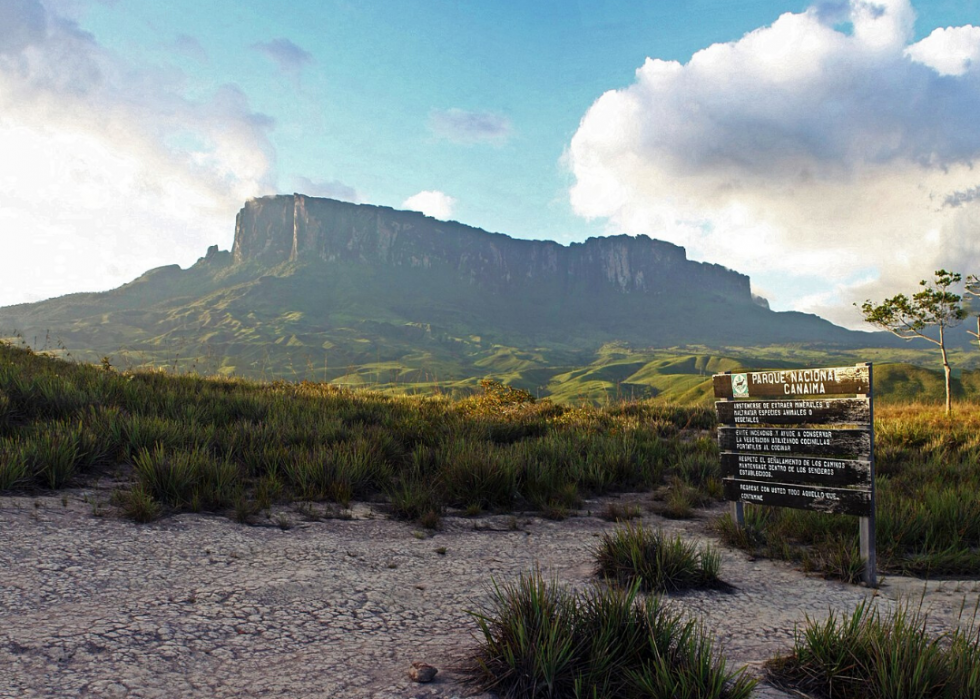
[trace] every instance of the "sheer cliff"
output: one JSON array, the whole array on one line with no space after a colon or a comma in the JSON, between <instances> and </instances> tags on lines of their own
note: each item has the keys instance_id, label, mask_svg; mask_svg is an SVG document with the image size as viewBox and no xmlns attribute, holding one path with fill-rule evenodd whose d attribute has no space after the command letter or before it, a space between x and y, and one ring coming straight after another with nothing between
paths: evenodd
<instances>
[{"instance_id":1,"label":"sheer cliff","mask_svg":"<svg viewBox=\"0 0 980 699\"><path fill-rule=\"evenodd\" d=\"M430 271L435 266L465 282L498 292L519 292L547 286L573 292L676 295L691 291L721 295L734 302L752 303L749 277L720 266L689 261L682 247L645 237L617 236L592 239L565 247L554 242L516 239L453 222L438 221L418 213L297 195L258 198L248 201L237 216L233 254L234 263L255 262L270 266L284 262L354 263Z\"/></svg>"},{"instance_id":2,"label":"sheer cliff","mask_svg":"<svg viewBox=\"0 0 980 699\"><path fill-rule=\"evenodd\" d=\"M106 354L122 365L144 364L259 376L312 377L355 383L450 387L491 374L508 377L519 385L542 387L556 380L571 394L597 381L611 391L631 382L653 392L663 372L697 382L709 359L650 369L633 367L636 376L581 372L574 367L590 364L600 348L671 348L696 346L696 350L788 344L840 348L883 344L882 338L851 332L810 314L773 312L751 294L749 277L721 266L688 260L684 248L644 236L610 236L564 246L554 242L524 240L386 207L359 205L295 194L248 200L237 216L233 249L229 253L214 246L188 270L172 265L151 270L132 282L110 292L76 295L0 309L0 338L16 330L34 346L64 345L78 358L96 361Z\"/></svg>"}]
</instances>

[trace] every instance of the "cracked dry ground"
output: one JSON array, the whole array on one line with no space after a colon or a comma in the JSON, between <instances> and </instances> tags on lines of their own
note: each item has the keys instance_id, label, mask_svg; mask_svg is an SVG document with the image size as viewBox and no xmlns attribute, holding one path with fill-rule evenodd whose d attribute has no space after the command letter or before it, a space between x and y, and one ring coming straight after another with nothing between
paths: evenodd
<instances>
[{"instance_id":1,"label":"cracked dry ground","mask_svg":"<svg viewBox=\"0 0 980 699\"><path fill-rule=\"evenodd\" d=\"M603 508L603 502L589 502L578 516L559 522L524 516L447 517L441 530L423 538L415 525L387 520L359 505L355 519L303 522L292 512L293 527L245 526L221 517L183 514L143 526L112 516L97 517L78 490L66 497L0 497L0 697L448 697L473 695L457 667L475 644L476 625L467 612L484 606L491 578L505 582L534 567L575 587L590 584L597 536L615 526L587 513ZM831 609L848 611L873 591L806 576L785 563L751 559L741 552L723 549L721 574L735 592L703 591L673 597L676 605L703 618L734 667L747 664L754 673L768 657L790 651L795 626L807 616L821 618ZM892 578L878 592L884 605L902 596L925 594L932 624L941 629L955 623L960 607L976 604L978 583L947 581L938 584ZM710 539L704 524L718 509L689 522L671 522L647 513L644 526L661 527L695 539ZM413 661L424 661L440 668L435 683L415 684L406 675ZM758 697L788 696L762 684Z\"/></svg>"}]
</instances>

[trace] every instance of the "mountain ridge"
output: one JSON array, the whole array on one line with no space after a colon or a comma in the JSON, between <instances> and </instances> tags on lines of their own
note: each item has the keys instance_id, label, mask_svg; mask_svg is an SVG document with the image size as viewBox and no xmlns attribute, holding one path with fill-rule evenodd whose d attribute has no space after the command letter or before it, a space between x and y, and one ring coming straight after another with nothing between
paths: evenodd
<instances>
[{"instance_id":1,"label":"mountain ridge","mask_svg":"<svg viewBox=\"0 0 980 699\"><path fill-rule=\"evenodd\" d=\"M565 246L552 241L526 240L490 232L453 221L441 221L419 213L366 204L356 204L295 194L264 197L248 200L237 216L232 256L235 265L254 260L267 265L316 259L326 262L380 262L389 265L428 269L436 258L485 283L495 280L514 285L537 274L594 282L601 278L624 292L663 292L669 284L684 288L703 282L740 300L751 301L749 277L718 265L687 260L685 248L644 236L595 237Z\"/></svg>"},{"instance_id":2,"label":"mountain ridge","mask_svg":"<svg viewBox=\"0 0 980 699\"><path fill-rule=\"evenodd\" d=\"M420 390L472 384L485 375L501 375L520 385L554 392L553 382L605 381L605 373L580 372L610 343L633 349L698 347L693 354L715 355L706 348L808 345L835 351L867 346L896 346L891 338L846 330L809 314L771 311L753 299L749 277L717 265L688 260L682 247L645 237L610 236L564 246L554 242L523 240L410 212L293 194L249 199L236 217L235 242L230 252L212 246L192 267L161 266L109 292L78 294L0 309L0 328L19 331L24 338L54 337L77 357L93 362L105 355L125 364L191 368L257 377L274 376L416 387ZM651 378L657 369L637 373L653 392L662 390ZM617 383L633 375L616 371Z\"/></svg>"}]
</instances>

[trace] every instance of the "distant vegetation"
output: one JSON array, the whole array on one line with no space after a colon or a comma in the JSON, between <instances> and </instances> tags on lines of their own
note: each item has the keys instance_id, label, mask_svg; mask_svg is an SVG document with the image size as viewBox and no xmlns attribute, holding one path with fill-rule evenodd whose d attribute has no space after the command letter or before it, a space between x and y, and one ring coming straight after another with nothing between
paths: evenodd
<instances>
[{"instance_id":1,"label":"distant vegetation","mask_svg":"<svg viewBox=\"0 0 980 699\"><path fill-rule=\"evenodd\" d=\"M637 349L620 342L607 343L597 350L545 347L529 350L489 343L478 337L454 338L421 347L409 335L387 334L384 323L356 329L352 327L333 335L330 349L312 349L307 339L283 336L270 339L270 349L242 345L237 351L248 353L250 364L242 365L238 354L220 355L219 346L158 339L140 349L93 351L66 347L61 339L43 336L26 338L10 332L5 341L53 356L93 363L104 360L121 371L135 372L165 370L169 373L248 378L264 381L309 381L390 394L466 397L481 391L480 380L489 377L559 404L604 406L625 401L642 401L653 398L665 403L712 406L711 374L726 371L850 365L867 361L875 362L875 391L878 402L943 401L943 373L925 366L934 359L927 349L872 349L856 350L787 346L713 348L696 346L662 349ZM980 400L980 351L959 349L949 352L954 366L952 392L953 400ZM267 329L257 320L251 333L261 337Z\"/></svg>"},{"instance_id":2,"label":"distant vegetation","mask_svg":"<svg viewBox=\"0 0 980 699\"><path fill-rule=\"evenodd\" d=\"M884 329L905 340L918 339L925 340L936 345L940 351L944 373L945 412L951 412L952 390L952 368L949 362L947 337L949 330L960 324L970 313L962 304L963 297L953 291L962 280L962 275L942 269L935 272L934 280L920 280L920 290L910 296L899 294L878 304L869 300L864 302L861 307L865 321L877 327ZM965 292L972 296L980 296L976 276L968 278ZM979 339L980 334L971 333Z\"/></svg>"}]
</instances>

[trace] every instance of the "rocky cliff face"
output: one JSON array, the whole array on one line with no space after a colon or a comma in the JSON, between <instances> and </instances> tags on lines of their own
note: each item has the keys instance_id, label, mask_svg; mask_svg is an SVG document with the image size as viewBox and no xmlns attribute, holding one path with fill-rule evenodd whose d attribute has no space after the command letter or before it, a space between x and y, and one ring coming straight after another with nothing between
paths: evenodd
<instances>
[{"instance_id":1,"label":"rocky cliff face","mask_svg":"<svg viewBox=\"0 0 980 699\"><path fill-rule=\"evenodd\" d=\"M690 289L721 295L732 301L751 303L750 278L720 266L688 261L684 248L643 236L619 236L596 238L566 247L550 241L521 240L452 222L437 221L420 213L368 205L359 205L297 194L250 199L237 216L233 258L236 265L250 260L271 266L287 261L345 262L448 271L469 282L496 291L505 288L517 292L524 286L547 284L568 291L583 292L613 290L627 294L681 294Z\"/></svg>"}]
</instances>

